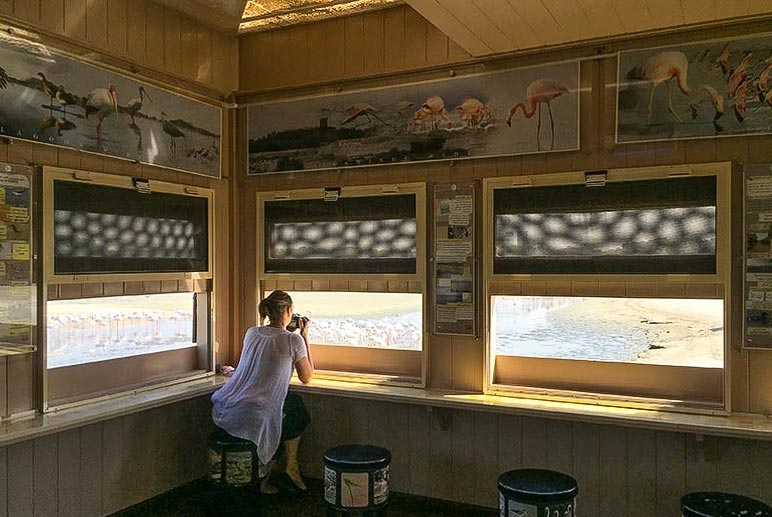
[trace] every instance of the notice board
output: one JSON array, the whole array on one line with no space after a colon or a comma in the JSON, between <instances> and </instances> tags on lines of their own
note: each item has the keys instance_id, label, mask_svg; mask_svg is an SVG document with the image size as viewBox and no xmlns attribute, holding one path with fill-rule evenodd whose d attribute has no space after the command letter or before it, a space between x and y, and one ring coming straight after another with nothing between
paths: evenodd
<instances>
[{"instance_id":1,"label":"notice board","mask_svg":"<svg viewBox=\"0 0 772 517\"><path fill-rule=\"evenodd\" d=\"M434 333L475 336L477 309L475 299L475 250L474 217L475 189L473 183L436 185L434 191L434 276Z\"/></svg>"},{"instance_id":2,"label":"notice board","mask_svg":"<svg viewBox=\"0 0 772 517\"><path fill-rule=\"evenodd\" d=\"M33 338L36 309L36 288L33 284L32 220L31 182L34 168L30 167L1 163L0 168L0 355L8 355L31 352L35 350Z\"/></svg>"},{"instance_id":3,"label":"notice board","mask_svg":"<svg viewBox=\"0 0 772 517\"><path fill-rule=\"evenodd\" d=\"M772 164L747 164L744 168L744 252L743 256L744 276L744 306L743 344L745 348L772 349Z\"/></svg>"}]
</instances>

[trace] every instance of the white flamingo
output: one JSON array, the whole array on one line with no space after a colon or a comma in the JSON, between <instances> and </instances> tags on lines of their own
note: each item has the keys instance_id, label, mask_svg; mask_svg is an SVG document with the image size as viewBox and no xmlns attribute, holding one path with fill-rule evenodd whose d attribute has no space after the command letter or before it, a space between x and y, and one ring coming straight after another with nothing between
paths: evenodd
<instances>
[{"instance_id":1,"label":"white flamingo","mask_svg":"<svg viewBox=\"0 0 772 517\"><path fill-rule=\"evenodd\" d=\"M94 113L99 120L97 127L97 132L98 142L101 147L102 141L102 132L101 130L104 119L114 112L117 114L118 110L118 104L116 88L114 84L109 84L107 88L98 88L91 91L85 98L85 102L84 106L86 117Z\"/></svg>"},{"instance_id":2,"label":"white flamingo","mask_svg":"<svg viewBox=\"0 0 772 517\"><path fill-rule=\"evenodd\" d=\"M671 79L675 79L678 87L683 94L689 96L700 96L704 93L708 95L715 111L714 121L718 120L724 113L724 99L714 88L706 84L701 84L694 88L690 87L687 79L688 61L684 53L677 51L664 51L652 56L642 65L635 68L628 74L628 78L639 79L648 82L651 88L647 110L647 120L650 121L655 90L660 84L664 83L667 89L668 97L668 112L679 122L683 121L675 111L672 104ZM696 117L698 103L692 103L692 118Z\"/></svg>"}]
</instances>

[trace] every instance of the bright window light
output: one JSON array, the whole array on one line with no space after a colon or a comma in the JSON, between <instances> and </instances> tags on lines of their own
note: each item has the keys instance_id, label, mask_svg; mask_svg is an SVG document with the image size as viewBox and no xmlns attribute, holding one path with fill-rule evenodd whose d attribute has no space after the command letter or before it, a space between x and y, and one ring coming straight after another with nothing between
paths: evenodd
<instances>
[{"instance_id":1,"label":"bright window light","mask_svg":"<svg viewBox=\"0 0 772 517\"><path fill-rule=\"evenodd\" d=\"M47 357L48 369L165 351L194 346L193 331L194 293L167 293L143 295L93 298L70 300L47 301Z\"/></svg>"},{"instance_id":2,"label":"bright window light","mask_svg":"<svg viewBox=\"0 0 772 517\"><path fill-rule=\"evenodd\" d=\"M409 350L421 350L423 330L422 317L422 295L410 293L332 292L290 292L294 305L295 312L308 317L312 320L309 330L309 339L312 344L341 345L360 347L372 347Z\"/></svg>"},{"instance_id":3,"label":"bright window light","mask_svg":"<svg viewBox=\"0 0 772 517\"><path fill-rule=\"evenodd\" d=\"M704 299L675 299L523 296L493 296L492 301L491 339L493 352L497 355L683 366L721 368L724 364L724 300Z\"/></svg>"}]
</instances>

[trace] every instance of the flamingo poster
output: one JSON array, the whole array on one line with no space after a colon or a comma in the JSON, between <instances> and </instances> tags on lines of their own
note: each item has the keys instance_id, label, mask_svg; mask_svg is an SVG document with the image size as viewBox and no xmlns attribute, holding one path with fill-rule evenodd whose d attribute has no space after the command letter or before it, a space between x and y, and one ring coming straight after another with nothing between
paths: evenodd
<instances>
[{"instance_id":1,"label":"flamingo poster","mask_svg":"<svg viewBox=\"0 0 772 517\"><path fill-rule=\"evenodd\" d=\"M617 116L617 143L766 134L772 133L772 34L739 39L706 41L684 45L623 52L619 53Z\"/></svg>"},{"instance_id":2,"label":"flamingo poster","mask_svg":"<svg viewBox=\"0 0 772 517\"><path fill-rule=\"evenodd\" d=\"M254 105L249 108L249 174L364 166L431 160L457 159L576 150L579 145L579 62L573 61L370 90Z\"/></svg>"},{"instance_id":3,"label":"flamingo poster","mask_svg":"<svg viewBox=\"0 0 772 517\"><path fill-rule=\"evenodd\" d=\"M3 34L0 38L0 136L72 148L184 171L216 178L220 178L220 154L221 108L185 97L57 54L43 46Z\"/></svg>"}]
</instances>

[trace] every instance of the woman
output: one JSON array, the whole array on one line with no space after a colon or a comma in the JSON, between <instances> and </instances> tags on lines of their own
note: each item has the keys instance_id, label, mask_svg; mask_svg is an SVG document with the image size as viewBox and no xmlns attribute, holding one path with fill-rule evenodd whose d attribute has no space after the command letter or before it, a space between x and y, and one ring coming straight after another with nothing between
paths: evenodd
<instances>
[{"instance_id":1,"label":"woman","mask_svg":"<svg viewBox=\"0 0 772 517\"><path fill-rule=\"evenodd\" d=\"M287 326L292 318L293 303L291 297L285 292L276 290L258 304L261 323L269 319L268 325L249 328L245 334L243 351L238 366L229 381L212 396L214 423L232 435L255 443L260 464L269 464L282 441L285 446L287 463L285 471L294 485L303 492L306 488L300 474L297 459L298 447L301 435L309 423L309 418L302 401L296 394L288 394L288 389L294 366L302 383L309 383L313 376L314 369L308 342L308 320L301 318L298 324L299 333L287 331ZM268 477L263 482L263 493L275 493L276 489L268 485Z\"/></svg>"}]
</instances>

